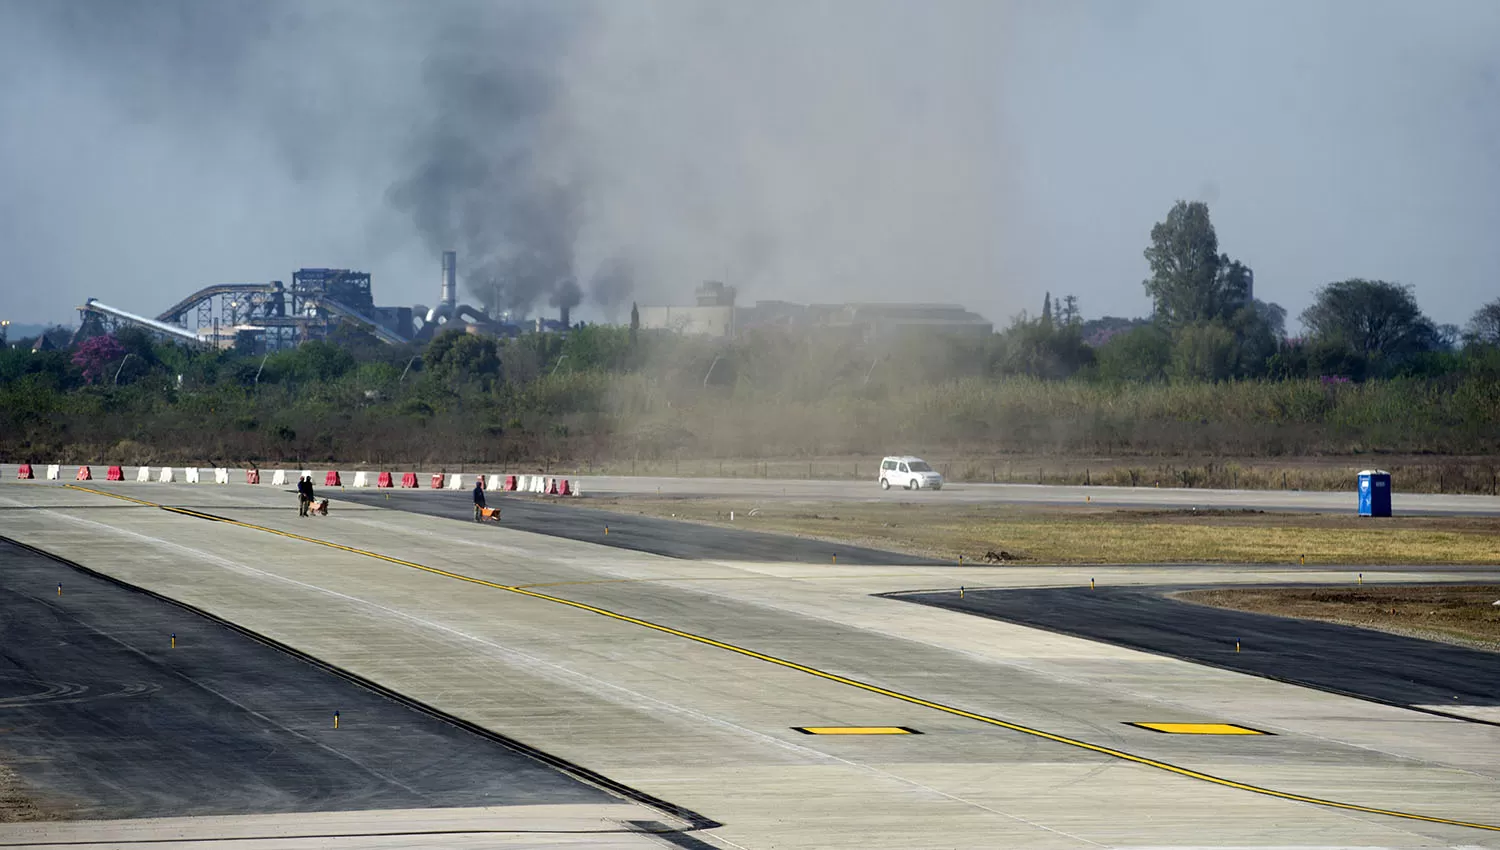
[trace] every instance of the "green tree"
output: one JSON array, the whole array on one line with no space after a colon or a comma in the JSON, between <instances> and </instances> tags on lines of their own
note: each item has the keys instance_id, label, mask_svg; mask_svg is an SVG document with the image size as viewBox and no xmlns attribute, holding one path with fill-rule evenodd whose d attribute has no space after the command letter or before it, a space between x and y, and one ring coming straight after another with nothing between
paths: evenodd
<instances>
[{"instance_id":1,"label":"green tree","mask_svg":"<svg viewBox=\"0 0 1500 850\"><path fill-rule=\"evenodd\" d=\"M1153 275L1142 283L1153 300L1155 317L1172 327L1228 317L1249 299L1250 269L1220 253L1217 237L1205 203L1178 201L1165 219L1151 229L1151 244L1144 253Z\"/></svg>"},{"instance_id":2,"label":"green tree","mask_svg":"<svg viewBox=\"0 0 1500 850\"><path fill-rule=\"evenodd\" d=\"M1050 291L1044 295L1044 302L1041 315L1041 321L1043 325L1050 328L1053 323L1053 315Z\"/></svg>"},{"instance_id":3,"label":"green tree","mask_svg":"<svg viewBox=\"0 0 1500 850\"><path fill-rule=\"evenodd\" d=\"M1105 381L1113 382L1158 380L1164 377L1172 358L1173 344L1171 335L1158 325L1148 324L1115 335L1097 349L1098 376Z\"/></svg>"},{"instance_id":4,"label":"green tree","mask_svg":"<svg viewBox=\"0 0 1500 850\"><path fill-rule=\"evenodd\" d=\"M1238 347L1234 333L1220 322L1199 322L1180 328L1173 342L1170 373L1174 379L1182 381L1221 381L1233 377L1238 369Z\"/></svg>"},{"instance_id":5,"label":"green tree","mask_svg":"<svg viewBox=\"0 0 1500 850\"><path fill-rule=\"evenodd\" d=\"M1432 321L1422 314L1410 287L1379 280L1350 279L1325 285L1316 292L1314 303L1301 314L1301 321L1312 337L1321 341L1341 345L1372 359L1397 358L1438 348L1438 332Z\"/></svg>"},{"instance_id":6,"label":"green tree","mask_svg":"<svg viewBox=\"0 0 1500 850\"><path fill-rule=\"evenodd\" d=\"M493 337L471 334L461 329L450 329L437 334L429 344L424 354L425 368L444 379L454 382L477 380L487 383L500 373L501 359L496 341Z\"/></svg>"},{"instance_id":7,"label":"green tree","mask_svg":"<svg viewBox=\"0 0 1500 850\"><path fill-rule=\"evenodd\" d=\"M1500 297L1478 309L1471 318L1464 331L1464 339L1466 343L1493 346L1500 346Z\"/></svg>"}]
</instances>

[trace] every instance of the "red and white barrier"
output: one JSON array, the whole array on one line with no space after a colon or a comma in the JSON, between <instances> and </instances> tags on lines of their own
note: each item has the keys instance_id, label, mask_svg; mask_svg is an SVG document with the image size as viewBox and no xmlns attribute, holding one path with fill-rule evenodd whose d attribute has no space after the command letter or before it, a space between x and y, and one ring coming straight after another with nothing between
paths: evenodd
<instances>
[{"instance_id":1,"label":"red and white barrier","mask_svg":"<svg viewBox=\"0 0 1500 850\"><path fill-rule=\"evenodd\" d=\"M34 480L34 475L31 463L25 463L20 465L17 476L19 480Z\"/></svg>"},{"instance_id":2,"label":"red and white barrier","mask_svg":"<svg viewBox=\"0 0 1500 850\"><path fill-rule=\"evenodd\" d=\"M570 496L574 495L569 479L563 479L561 483L559 494L563 496Z\"/></svg>"},{"instance_id":3,"label":"red and white barrier","mask_svg":"<svg viewBox=\"0 0 1500 850\"><path fill-rule=\"evenodd\" d=\"M402 481L401 486L404 488L416 488L418 485L416 473L405 473L402 477Z\"/></svg>"},{"instance_id":4,"label":"red and white barrier","mask_svg":"<svg viewBox=\"0 0 1500 850\"><path fill-rule=\"evenodd\" d=\"M443 489L445 482L445 475L442 473L436 473L431 476L431 489Z\"/></svg>"},{"instance_id":5,"label":"red and white barrier","mask_svg":"<svg viewBox=\"0 0 1500 850\"><path fill-rule=\"evenodd\" d=\"M89 466L85 465L79 467L75 480L80 481L88 481L92 480L91 470Z\"/></svg>"},{"instance_id":6,"label":"red and white barrier","mask_svg":"<svg viewBox=\"0 0 1500 850\"><path fill-rule=\"evenodd\" d=\"M120 466L110 466L107 471L106 480L111 482L124 480L123 471Z\"/></svg>"},{"instance_id":7,"label":"red and white barrier","mask_svg":"<svg viewBox=\"0 0 1500 850\"><path fill-rule=\"evenodd\" d=\"M329 470L325 476L325 486L342 486L340 475L337 470Z\"/></svg>"},{"instance_id":8,"label":"red and white barrier","mask_svg":"<svg viewBox=\"0 0 1500 850\"><path fill-rule=\"evenodd\" d=\"M246 470L246 483L256 485L260 484L260 472L256 469Z\"/></svg>"},{"instance_id":9,"label":"red and white barrier","mask_svg":"<svg viewBox=\"0 0 1500 850\"><path fill-rule=\"evenodd\" d=\"M383 471L378 474L377 481L377 488L390 488L394 487L392 475L389 471Z\"/></svg>"},{"instance_id":10,"label":"red and white barrier","mask_svg":"<svg viewBox=\"0 0 1500 850\"><path fill-rule=\"evenodd\" d=\"M517 486L516 475L506 475L504 482L504 490L510 492L516 491Z\"/></svg>"}]
</instances>

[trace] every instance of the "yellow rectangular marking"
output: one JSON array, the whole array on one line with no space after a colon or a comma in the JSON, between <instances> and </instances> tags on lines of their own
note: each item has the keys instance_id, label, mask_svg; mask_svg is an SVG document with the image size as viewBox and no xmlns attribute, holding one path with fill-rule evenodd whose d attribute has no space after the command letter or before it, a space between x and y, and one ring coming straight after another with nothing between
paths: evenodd
<instances>
[{"instance_id":1,"label":"yellow rectangular marking","mask_svg":"<svg viewBox=\"0 0 1500 850\"><path fill-rule=\"evenodd\" d=\"M794 730L811 735L897 735L920 734L916 730L905 727L885 726L870 726L866 727L854 726L837 726L833 727L793 727Z\"/></svg>"},{"instance_id":2,"label":"yellow rectangular marking","mask_svg":"<svg viewBox=\"0 0 1500 850\"><path fill-rule=\"evenodd\" d=\"M1269 733L1234 724L1222 723L1179 723L1133 722L1128 724L1150 730L1170 734L1223 735L1265 735Z\"/></svg>"}]
</instances>

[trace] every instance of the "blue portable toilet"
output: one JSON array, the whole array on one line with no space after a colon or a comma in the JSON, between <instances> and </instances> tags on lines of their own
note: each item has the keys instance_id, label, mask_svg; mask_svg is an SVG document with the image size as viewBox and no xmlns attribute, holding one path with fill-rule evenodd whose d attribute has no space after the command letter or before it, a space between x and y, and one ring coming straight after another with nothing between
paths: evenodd
<instances>
[{"instance_id":1,"label":"blue portable toilet","mask_svg":"<svg viewBox=\"0 0 1500 850\"><path fill-rule=\"evenodd\" d=\"M1365 470L1358 473L1358 511L1360 516L1383 517L1391 517L1391 477L1389 472L1378 470Z\"/></svg>"}]
</instances>

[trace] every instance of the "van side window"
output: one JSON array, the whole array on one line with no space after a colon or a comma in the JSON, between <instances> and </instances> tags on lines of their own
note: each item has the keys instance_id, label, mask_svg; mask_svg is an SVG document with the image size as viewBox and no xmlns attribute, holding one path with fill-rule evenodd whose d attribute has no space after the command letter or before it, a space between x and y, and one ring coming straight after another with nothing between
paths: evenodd
<instances>
[{"instance_id":1,"label":"van side window","mask_svg":"<svg viewBox=\"0 0 1500 850\"><path fill-rule=\"evenodd\" d=\"M889 470L894 470L896 467L896 462L888 460L882 463L882 469Z\"/></svg>"},{"instance_id":2,"label":"van side window","mask_svg":"<svg viewBox=\"0 0 1500 850\"><path fill-rule=\"evenodd\" d=\"M899 467L899 471L904 473L909 471L906 463L901 463Z\"/></svg>"}]
</instances>

